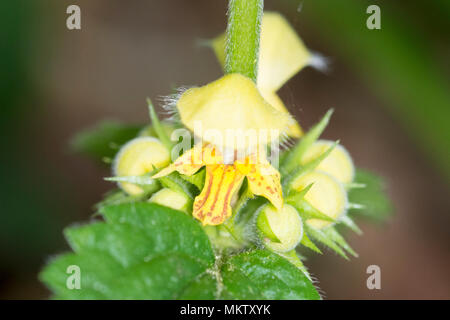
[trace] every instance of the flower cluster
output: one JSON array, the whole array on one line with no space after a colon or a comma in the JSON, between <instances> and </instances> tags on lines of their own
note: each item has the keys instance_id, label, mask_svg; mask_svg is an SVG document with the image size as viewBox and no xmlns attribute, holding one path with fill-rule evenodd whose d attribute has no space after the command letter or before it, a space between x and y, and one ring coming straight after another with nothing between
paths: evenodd
<instances>
[{"instance_id":1,"label":"flower cluster","mask_svg":"<svg viewBox=\"0 0 450 320\"><path fill-rule=\"evenodd\" d=\"M301 243L313 250L321 252L309 238L318 240L344 256L343 248L349 252L355 254L333 227L336 223L344 222L352 226L352 221L345 214L350 205L347 199L347 190L353 186L355 172L352 160L347 151L338 143L318 139L331 117L331 111L306 134L292 117L276 92L289 79L307 65L323 67L323 61L308 51L301 40L285 19L278 13L265 13L262 23L257 83L239 74L228 74L204 86L188 89L177 96L174 104L180 123L159 122L151 105L152 125L144 130L141 135L123 146L114 161L114 177L109 179L118 182L123 191L136 199L154 202L183 211L200 221L205 228L219 228L221 236L223 230L242 246L250 244L262 245L284 256L300 267L301 263L293 250ZM295 146L281 153L276 166L268 160L268 152L278 151L279 143L289 138L300 138ZM180 148L170 139L181 128L195 136L193 140L189 134L189 148ZM220 63L224 64L225 36L221 35L210 42ZM213 233L212 240L218 247L224 243L217 239L217 233Z\"/></svg>"}]
</instances>

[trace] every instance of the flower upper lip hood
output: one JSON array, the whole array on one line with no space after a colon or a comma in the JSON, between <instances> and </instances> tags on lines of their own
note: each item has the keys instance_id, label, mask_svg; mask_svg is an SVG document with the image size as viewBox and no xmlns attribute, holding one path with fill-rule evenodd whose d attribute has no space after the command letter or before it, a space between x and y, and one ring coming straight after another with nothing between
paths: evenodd
<instances>
[{"instance_id":1,"label":"flower upper lip hood","mask_svg":"<svg viewBox=\"0 0 450 320\"><path fill-rule=\"evenodd\" d=\"M250 139L242 139L247 134L256 134L258 146L268 144L287 131L290 124L294 121L289 114L279 111L269 104L261 95L253 81L246 77L237 73L227 75L202 87L193 88L189 89L182 94L176 104L182 123L205 141L219 147L224 147L228 149L236 149L236 143L240 143L240 147L247 149L256 147L255 142Z\"/></svg>"}]
</instances>

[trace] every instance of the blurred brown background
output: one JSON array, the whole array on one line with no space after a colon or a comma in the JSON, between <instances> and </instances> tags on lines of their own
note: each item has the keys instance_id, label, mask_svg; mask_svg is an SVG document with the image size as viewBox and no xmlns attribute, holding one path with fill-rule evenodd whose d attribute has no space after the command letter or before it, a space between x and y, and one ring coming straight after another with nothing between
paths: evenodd
<instances>
[{"instance_id":1,"label":"blurred brown background","mask_svg":"<svg viewBox=\"0 0 450 320\"><path fill-rule=\"evenodd\" d=\"M226 0L166 1L131 1L105 0L87 1L47 0L31 1L2 1L0 41L1 126L3 147L1 168L0 259L0 299L45 299L50 294L37 280L37 274L49 256L68 249L61 234L63 227L75 222L88 220L93 212L92 206L112 186L101 179L110 172L69 150L69 141L75 133L106 118L135 123L148 122L145 98L169 94L174 86L204 84L219 77L222 72L211 50L199 45L200 40L211 38L224 30L226 23ZM357 165L385 176L396 213L385 225L374 225L360 220L363 236L348 235L349 242L361 256L347 262L330 252L322 256L312 256L306 263L329 299L450 299L450 189L445 164L449 162L447 116L439 105L450 108L448 98L448 36L445 31L449 11L442 11L438 4L421 4L417 1L399 1L394 5L384 1L345 1L337 7L330 1L265 1L265 8L285 13L308 47L330 58L331 67L327 75L307 67L281 89L281 96L302 126L308 128L332 106L336 111L324 137L339 140L350 151ZM393 36L386 36L386 43L374 51L370 38L360 38L361 33L376 32L392 35L394 25L406 28L411 24L420 30L407 40L431 54L434 67L425 60L420 68L412 57L401 53L391 61L386 61L388 49L398 45ZM420 101L428 85L437 80L444 91L443 100L429 101L422 111L407 105L408 101ZM365 8L373 2L382 8L382 31L367 31ZM82 30L69 31L66 27L66 7L71 4L80 5L82 15ZM382 290L368 290L366 268L373 263L381 267ZM413 82L423 68L437 68L443 79L423 79ZM387 64L392 64L392 78L372 73ZM413 74L396 73L395 67L408 62L412 65L404 67ZM423 131L433 129L446 128L428 140ZM352 33L340 28L339 11ZM431 148L444 148L444 152L432 153L429 141L435 141ZM389 92L407 92L398 100ZM413 86L422 83L423 92ZM364 45L367 50L355 50Z\"/></svg>"}]
</instances>

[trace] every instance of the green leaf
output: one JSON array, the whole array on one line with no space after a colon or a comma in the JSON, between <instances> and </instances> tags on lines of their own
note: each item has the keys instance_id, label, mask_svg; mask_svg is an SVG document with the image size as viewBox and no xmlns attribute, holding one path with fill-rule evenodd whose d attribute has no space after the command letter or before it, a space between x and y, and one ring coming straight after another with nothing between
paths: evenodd
<instances>
[{"instance_id":1,"label":"green leaf","mask_svg":"<svg viewBox=\"0 0 450 320\"><path fill-rule=\"evenodd\" d=\"M223 264L222 271L223 284L222 293L223 298L242 299L321 299L312 283L302 271L287 260L276 254L266 250L255 250L235 255Z\"/></svg>"},{"instance_id":2,"label":"green leaf","mask_svg":"<svg viewBox=\"0 0 450 320\"><path fill-rule=\"evenodd\" d=\"M73 149L78 152L88 155L97 160L112 159L122 145L133 138L137 136L142 127L138 125L128 125L113 121L103 121L92 128L79 132L72 140L71 144Z\"/></svg>"},{"instance_id":3,"label":"green leaf","mask_svg":"<svg viewBox=\"0 0 450 320\"><path fill-rule=\"evenodd\" d=\"M354 188L349 191L349 202L359 204L365 207L361 209L350 209L349 214L359 214L380 222L385 220L393 211L393 207L388 197L384 191L384 181L379 177L374 174L364 170L358 169L356 173L355 182L358 183L365 184L366 188Z\"/></svg>"},{"instance_id":4,"label":"green leaf","mask_svg":"<svg viewBox=\"0 0 450 320\"><path fill-rule=\"evenodd\" d=\"M195 257L200 260L206 265L211 266L214 261L214 255L207 237L199 223L191 217L182 212L152 203L133 203L102 208L102 213L107 221L111 224L130 225L135 232L140 229L145 231L154 241L152 251L157 253L171 251L179 252L191 256Z\"/></svg>"},{"instance_id":5,"label":"green leaf","mask_svg":"<svg viewBox=\"0 0 450 320\"><path fill-rule=\"evenodd\" d=\"M214 263L214 255L209 240L200 225L184 213L151 203L140 202L103 207L101 210L107 223L98 222L79 227L68 228L65 233L70 244L76 254L65 254L53 260L40 275L41 280L51 288L58 298L77 299L173 299L191 281L201 274ZM78 265L81 271L81 290L69 290L66 286L67 275L66 270L69 265Z\"/></svg>"},{"instance_id":6,"label":"green leaf","mask_svg":"<svg viewBox=\"0 0 450 320\"><path fill-rule=\"evenodd\" d=\"M183 300L212 300L221 298L217 295L220 290L218 282L214 276L210 273L203 273L198 277L193 280L181 293L178 297L178 299Z\"/></svg>"},{"instance_id":7,"label":"green leaf","mask_svg":"<svg viewBox=\"0 0 450 320\"><path fill-rule=\"evenodd\" d=\"M207 235L197 221L181 212L152 203L140 202L101 207L100 211L106 220L66 229L65 235L74 252L55 257L40 274L40 278L52 291L57 299L320 299L313 285L306 275L295 265L284 258L266 250L255 250L233 255L216 258ZM81 288L69 290L66 283L72 275L67 273L68 266L79 266L80 272Z\"/></svg>"},{"instance_id":8,"label":"green leaf","mask_svg":"<svg viewBox=\"0 0 450 320\"><path fill-rule=\"evenodd\" d=\"M266 250L255 250L236 255L225 261L218 272L205 273L193 281L190 286L186 288L179 298L182 299L233 299L246 300L253 299L257 300L276 299L302 300L306 299L311 300L321 299L312 283L303 271L285 258Z\"/></svg>"}]
</instances>

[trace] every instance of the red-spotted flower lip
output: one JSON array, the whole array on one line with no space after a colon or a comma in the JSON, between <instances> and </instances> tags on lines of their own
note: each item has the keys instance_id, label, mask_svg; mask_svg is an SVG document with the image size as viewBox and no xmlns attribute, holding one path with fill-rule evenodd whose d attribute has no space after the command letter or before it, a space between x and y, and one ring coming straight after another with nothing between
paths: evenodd
<instances>
[{"instance_id":1,"label":"red-spotted flower lip","mask_svg":"<svg viewBox=\"0 0 450 320\"><path fill-rule=\"evenodd\" d=\"M231 200L242 184L244 178L247 178L249 189L253 194L262 196L266 198L277 208L281 208L283 204L282 191L280 180L280 173L274 168L270 164L265 158L256 156L248 156L244 159L235 161L231 164L223 164L223 155L210 145L202 146L199 145L186 152L170 165L152 177L156 179L167 175L175 171L185 175L192 175L205 165L206 171L205 184L200 194L195 198L193 208L193 216L199 220L205 225L217 225L221 224L232 215Z\"/></svg>"}]
</instances>

